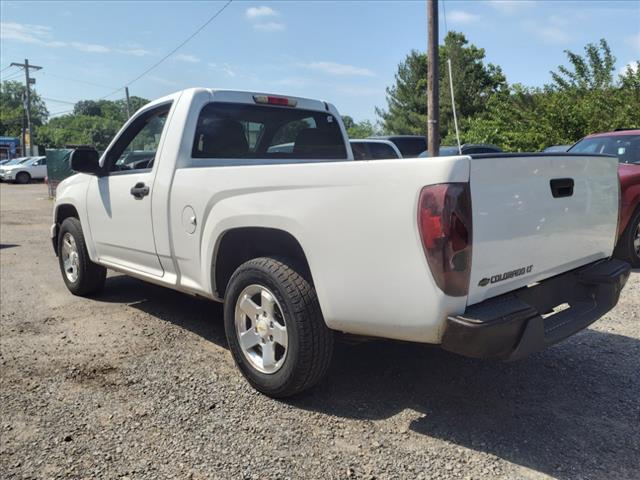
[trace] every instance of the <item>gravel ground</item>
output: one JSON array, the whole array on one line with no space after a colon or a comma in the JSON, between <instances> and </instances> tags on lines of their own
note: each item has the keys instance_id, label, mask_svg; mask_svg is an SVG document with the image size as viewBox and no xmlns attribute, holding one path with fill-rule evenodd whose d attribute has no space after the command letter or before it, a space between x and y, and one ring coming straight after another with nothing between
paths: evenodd
<instances>
[{"instance_id":1,"label":"gravel ground","mask_svg":"<svg viewBox=\"0 0 640 480\"><path fill-rule=\"evenodd\" d=\"M285 402L272 400L254 392L236 371L226 345L220 306L115 274L109 277L104 292L94 299L74 298L64 287L48 237L51 209L44 185L0 185L1 300L0 345L0 478L379 478L639 479L640 471L640 273L634 272L615 310L583 332L544 352L514 364L466 359L428 346L379 341L356 345L339 344L328 379L308 394Z\"/></svg>"}]
</instances>

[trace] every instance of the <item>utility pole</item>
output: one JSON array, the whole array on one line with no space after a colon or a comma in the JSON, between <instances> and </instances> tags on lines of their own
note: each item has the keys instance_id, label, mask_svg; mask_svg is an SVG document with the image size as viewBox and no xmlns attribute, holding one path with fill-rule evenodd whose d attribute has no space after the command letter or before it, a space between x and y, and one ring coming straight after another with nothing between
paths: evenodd
<instances>
[{"instance_id":1,"label":"utility pole","mask_svg":"<svg viewBox=\"0 0 640 480\"><path fill-rule=\"evenodd\" d=\"M130 100L128 86L125 86L126 101L127 117L130 118L131 116Z\"/></svg>"},{"instance_id":2,"label":"utility pole","mask_svg":"<svg viewBox=\"0 0 640 480\"><path fill-rule=\"evenodd\" d=\"M427 110L428 115L427 136L427 144L429 153L431 157L435 157L439 155L440 136L439 121L439 51L438 40L439 36L438 31L438 0L427 0L428 28L428 44L427 59L428 63L427 82Z\"/></svg>"},{"instance_id":3,"label":"utility pole","mask_svg":"<svg viewBox=\"0 0 640 480\"><path fill-rule=\"evenodd\" d=\"M33 151L31 151L33 139L33 135L31 123L31 105L30 88L31 84L35 84L35 79L30 78L30 69L37 70L43 69L41 66L29 65L28 59L25 59L24 64L15 63L11 63L11 66L15 66L23 68L25 71L26 93L26 104L25 106L26 114L28 138L26 134L25 133L23 142L26 142L26 137L28 140L28 149L26 143L23 143L23 155L31 155Z\"/></svg>"}]
</instances>

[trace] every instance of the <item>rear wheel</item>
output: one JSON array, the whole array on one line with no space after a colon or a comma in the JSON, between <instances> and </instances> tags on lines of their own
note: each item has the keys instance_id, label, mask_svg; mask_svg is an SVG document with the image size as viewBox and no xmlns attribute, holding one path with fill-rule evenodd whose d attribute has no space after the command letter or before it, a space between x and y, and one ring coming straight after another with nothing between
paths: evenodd
<instances>
[{"instance_id":1,"label":"rear wheel","mask_svg":"<svg viewBox=\"0 0 640 480\"><path fill-rule=\"evenodd\" d=\"M333 333L325 325L314 288L307 279L286 261L263 257L251 260L241 265L232 276L227 289L224 309L225 329L231 352L237 365L250 384L259 391L271 397L287 397L309 389L322 379L330 365L333 349Z\"/></svg>"},{"instance_id":2,"label":"rear wheel","mask_svg":"<svg viewBox=\"0 0 640 480\"><path fill-rule=\"evenodd\" d=\"M30 179L31 181L31 176L26 172L19 172L16 176L16 183L23 184L29 183Z\"/></svg>"},{"instance_id":3,"label":"rear wheel","mask_svg":"<svg viewBox=\"0 0 640 480\"><path fill-rule=\"evenodd\" d=\"M624 232L620 238L617 245L614 256L630 263L635 268L640 268L640 209L637 210L632 217Z\"/></svg>"},{"instance_id":4,"label":"rear wheel","mask_svg":"<svg viewBox=\"0 0 640 480\"><path fill-rule=\"evenodd\" d=\"M89 257L80 222L77 218L71 217L64 220L60 228L58 239L58 255L60 268L63 279L67 287L74 295L85 296L98 292L104 285L106 277L106 269L92 262Z\"/></svg>"}]
</instances>

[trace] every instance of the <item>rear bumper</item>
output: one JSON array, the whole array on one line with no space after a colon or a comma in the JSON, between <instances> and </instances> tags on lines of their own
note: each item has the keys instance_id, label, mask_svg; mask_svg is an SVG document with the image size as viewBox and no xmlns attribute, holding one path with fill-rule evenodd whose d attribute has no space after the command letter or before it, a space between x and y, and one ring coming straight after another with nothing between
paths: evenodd
<instances>
[{"instance_id":1,"label":"rear bumper","mask_svg":"<svg viewBox=\"0 0 640 480\"><path fill-rule=\"evenodd\" d=\"M596 262L572 271L548 279L534 286L517 290L468 307L462 315L448 317L442 341L442 348L466 356L478 358L501 358L507 360L516 360L543 349L560 341L587 327L615 306L630 273L630 264L616 259L610 259ZM555 307L566 303L570 307L549 315Z\"/></svg>"}]
</instances>

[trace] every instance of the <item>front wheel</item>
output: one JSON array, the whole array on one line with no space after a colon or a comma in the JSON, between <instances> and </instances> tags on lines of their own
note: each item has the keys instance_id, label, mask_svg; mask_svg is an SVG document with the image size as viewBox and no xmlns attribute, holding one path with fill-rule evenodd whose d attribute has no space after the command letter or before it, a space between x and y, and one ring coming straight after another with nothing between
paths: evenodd
<instances>
[{"instance_id":1,"label":"front wheel","mask_svg":"<svg viewBox=\"0 0 640 480\"><path fill-rule=\"evenodd\" d=\"M80 222L77 218L71 217L64 220L59 230L58 241L58 252L59 264L63 279L69 291L75 295L84 296L98 292L104 285L106 277L106 269L90 260Z\"/></svg>"},{"instance_id":2,"label":"front wheel","mask_svg":"<svg viewBox=\"0 0 640 480\"><path fill-rule=\"evenodd\" d=\"M322 379L329 367L333 351L333 333L327 327L322 316L314 288L307 279L287 262L264 257L250 260L240 266L232 276L227 289L224 310L225 330L232 355L238 367L252 386L265 395L278 398L294 395L312 387Z\"/></svg>"},{"instance_id":3,"label":"front wheel","mask_svg":"<svg viewBox=\"0 0 640 480\"><path fill-rule=\"evenodd\" d=\"M31 178L31 176L26 172L20 172L16 175L15 182L19 184L26 184L30 182Z\"/></svg>"},{"instance_id":4,"label":"front wheel","mask_svg":"<svg viewBox=\"0 0 640 480\"><path fill-rule=\"evenodd\" d=\"M640 268L640 208L634 214L628 224L624 232L619 239L614 255L615 257L628 262L635 268Z\"/></svg>"}]
</instances>

